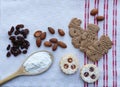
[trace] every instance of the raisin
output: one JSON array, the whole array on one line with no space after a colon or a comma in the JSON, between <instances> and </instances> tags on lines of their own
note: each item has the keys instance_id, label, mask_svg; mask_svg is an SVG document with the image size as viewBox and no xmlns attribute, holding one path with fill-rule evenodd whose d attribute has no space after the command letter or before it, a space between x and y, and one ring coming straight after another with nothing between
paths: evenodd
<instances>
[{"instance_id":1,"label":"raisin","mask_svg":"<svg viewBox=\"0 0 120 87\"><path fill-rule=\"evenodd\" d=\"M92 76L91 74L91 78L94 79L97 77L93 74Z\"/></svg>"},{"instance_id":2,"label":"raisin","mask_svg":"<svg viewBox=\"0 0 120 87\"><path fill-rule=\"evenodd\" d=\"M10 50L10 46L11 48L10 43L7 47L7 50Z\"/></svg>"},{"instance_id":3,"label":"raisin","mask_svg":"<svg viewBox=\"0 0 120 87\"><path fill-rule=\"evenodd\" d=\"M70 63L74 60L72 58L68 58L68 62Z\"/></svg>"},{"instance_id":4,"label":"raisin","mask_svg":"<svg viewBox=\"0 0 120 87\"><path fill-rule=\"evenodd\" d=\"M23 52L21 53L26 54L27 52L27 50L23 50Z\"/></svg>"},{"instance_id":5,"label":"raisin","mask_svg":"<svg viewBox=\"0 0 120 87\"><path fill-rule=\"evenodd\" d=\"M64 64L64 68L66 69L70 66L68 64Z\"/></svg>"},{"instance_id":6,"label":"raisin","mask_svg":"<svg viewBox=\"0 0 120 87\"><path fill-rule=\"evenodd\" d=\"M89 75L88 71L87 73L86 71L84 74L85 77L88 77Z\"/></svg>"},{"instance_id":7,"label":"raisin","mask_svg":"<svg viewBox=\"0 0 120 87\"><path fill-rule=\"evenodd\" d=\"M95 70L93 69L95 68L91 67L90 66L89 71L93 72Z\"/></svg>"},{"instance_id":8,"label":"raisin","mask_svg":"<svg viewBox=\"0 0 120 87\"><path fill-rule=\"evenodd\" d=\"M9 52L7 52L6 56L9 57L11 56L11 53Z\"/></svg>"}]
</instances>

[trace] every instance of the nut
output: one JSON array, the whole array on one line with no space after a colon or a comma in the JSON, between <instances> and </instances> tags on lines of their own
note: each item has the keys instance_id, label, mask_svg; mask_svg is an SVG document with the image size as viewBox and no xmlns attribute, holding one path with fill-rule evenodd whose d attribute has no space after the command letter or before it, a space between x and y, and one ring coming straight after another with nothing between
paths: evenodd
<instances>
[{"instance_id":1,"label":"nut","mask_svg":"<svg viewBox=\"0 0 120 87\"><path fill-rule=\"evenodd\" d=\"M39 30L34 33L34 37L40 37L42 32L42 31Z\"/></svg>"},{"instance_id":2,"label":"nut","mask_svg":"<svg viewBox=\"0 0 120 87\"><path fill-rule=\"evenodd\" d=\"M49 47L53 46L52 45L52 43L48 41L45 41L44 44L44 46Z\"/></svg>"},{"instance_id":3,"label":"nut","mask_svg":"<svg viewBox=\"0 0 120 87\"><path fill-rule=\"evenodd\" d=\"M60 41L58 41L58 45L63 48L67 48L67 46L64 42Z\"/></svg>"},{"instance_id":4,"label":"nut","mask_svg":"<svg viewBox=\"0 0 120 87\"><path fill-rule=\"evenodd\" d=\"M40 47L42 42L40 38L38 38L37 37L36 42L37 47Z\"/></svg>"},{"instance_id":5,"label":"nut","mask_svg":"<svg viewBox=\"0 0 120 87\"><path fill-rule=\"evenodd\" d=\"M49 32L52 34L56 33L55 32L55 31L52 27L48 27Z\"/></svg>"},{"instance_id":6,"label":"nut","mask_svg":"<svg viewBox=\"0 0 120 87\"><path fill-rule=\"evenodd\" d=\"M58 42L57 38L51 38L49 41L53 43L57 43Z\"/></svg>"},{"instance_id":7,"label":"nut","mask_svg":"<svg viewBox=\"0 0 120 87\"><path fill-rule=\"evenodd\" d=\"M96 16L94 15L98 14L98 9L95 9L95 8L91 10L90 14L93 16Z\"/></svg>"},{"instance_id":8,"label":"nut","mask_svg":"<svg viewBox=\"0 0 120 87\"><path fill-rule=\"evenodd\" d=\"M97 21L103 21L104 20L104 16L98 16L96 17Z\"/></svg>"},{"instance_id":9,"label":"nut","mask_svg":"<svg viewBox=\"0 0 120 87\"><path fill-rule=\"evenodd\" d=\"M46 38L46 32L42 32L44 33L41 33L40 37L42 41L43 40Z\"/></svg>"},{"instance_id":10,"label":"nut","mask_svg":"<svg viewBox=\"0 0 120 87\"><path fill-rule=\"evenodd\" d=\"M54 44L52 48L53 52L54 51L57 49L58 45L59 44Z\"/></svg>"},{"instance_id":11,"label":"nut","mask_svg":"<svg viewBox=\"0 0 120 87\"><path fill-rule=\"evenodd\" d=\"M58 31L59 35L64 36L65 34L66 33L62 30L64 29L58 29Z\"/></svg>"}]
</instances>

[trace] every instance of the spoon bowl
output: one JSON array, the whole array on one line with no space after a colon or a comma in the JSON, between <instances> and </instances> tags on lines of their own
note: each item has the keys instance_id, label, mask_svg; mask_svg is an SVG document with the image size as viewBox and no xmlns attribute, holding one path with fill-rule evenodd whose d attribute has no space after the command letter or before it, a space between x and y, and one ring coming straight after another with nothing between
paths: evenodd
<instances>
[{"instance_id":1,"label":"spoon bowl","mask_svg":"<svg viewBox=\"0 0 120 87\"><path fill-rule=\"evenodd\" d=\"M52 64L53 62L54 57L53 56L50 52L43 50L41 51L39 51L35 52L28 56L19 69L14 73L6 78L2 80L0 80L0 86L3 84L16 77L24 75L37 75L42 73L48 70ZM51 63L50 64L41 70L36 72L31 72L27 71L24 65L26 64L26 63L30 58L31 57L36 54L38 53L42 53L42 52L46 53L49 57L50 55ZM44 53L44 55L45 55L45 54Z\"/></svg>"}]
</instances>

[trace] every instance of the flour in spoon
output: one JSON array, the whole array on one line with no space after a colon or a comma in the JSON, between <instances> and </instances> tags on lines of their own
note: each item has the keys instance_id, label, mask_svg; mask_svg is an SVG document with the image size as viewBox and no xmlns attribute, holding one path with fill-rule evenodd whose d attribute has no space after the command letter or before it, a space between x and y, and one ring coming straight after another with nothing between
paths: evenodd
<instances>
[{"instance_id":1,"label":"flour in spoon","mask_svg":"<svg viewBox=\"0 0 120 87\"><path fill-rule=\"evenodd\" d=\"M52 62L51 57L49 54L50 53L44 52L38 52L34 54L29 57L23 65L26 71L30 73L38 73L43 70L47 68L51 65Z\"/></svg>"}]
</instances>

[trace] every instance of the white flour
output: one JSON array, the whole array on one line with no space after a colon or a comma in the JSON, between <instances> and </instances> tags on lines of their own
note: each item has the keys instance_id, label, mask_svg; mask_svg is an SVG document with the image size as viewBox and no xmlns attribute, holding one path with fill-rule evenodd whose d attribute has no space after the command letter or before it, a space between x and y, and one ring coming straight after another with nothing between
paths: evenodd
<instances>
[{"instance_id":1,"label":"white flour","mask_svg":"<svg viewBox=\"0 0 120 87\"><path fill-rule=\"evenodd\" d=\"M52 61L50 57L52 57L48 54L50 53L44 52L38 52L34 54L29 57L27 61L26 59L26 61L23 65L26 71L32 73L38 73L42 70L49 67L51 65Z\"/></svg>"}]
</instances>

